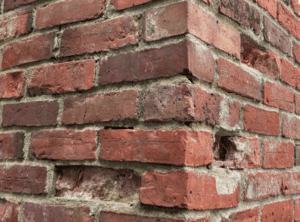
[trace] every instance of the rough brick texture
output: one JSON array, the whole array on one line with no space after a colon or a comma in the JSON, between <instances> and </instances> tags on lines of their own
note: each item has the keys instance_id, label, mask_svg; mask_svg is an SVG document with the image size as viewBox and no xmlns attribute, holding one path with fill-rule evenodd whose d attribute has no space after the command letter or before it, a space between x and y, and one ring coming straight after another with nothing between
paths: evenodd
<instances>
[{"instance_id":1,"label":"rough brick texture","mask_svg":"<svg viewBox=\"0 0 300 222\"><path fill-rule=\"evenodd\" d=\"M6 11L11 10L24 5L36 2L37 1L39 0L13 0L15 1L7 0L3 0L4 2L4 11Z\"/></svg>"},{"instance_id":2,"label":"rough brick texture","mask_svg":"<svg viewBox=\"0 0 300 222\"><path fill-rule=\"evenodd\" d=\"M8 201L1 199L0 200L0 217L2 221L12 222L16 222L18 221L19 205L20 204Z\"/></svg>"},{"instance_id":3,"label":"rough brick texture","mask_svg":"<svg viewBox=\"0 0 300 222\"><path fill-rule=\"evenodd\" d=\"M284 195L300 194L300 173L296 172L286 172L282 174L282 191Z\"/></svg>"},{"instance_id":4,"label":"rough brick texture","mask_svg":"<svg viewBox=\"0 0 300 222\"><path fill-rule=\"evenodd\" d=\"M295 117L291 117L287 115L283 115L282 120L282 135L287 138L296 139L300 139L300 119L299 119Z\"/></svg>"},{"instance_id":5,"label":"rough brick texture","mask_svg":"<svg viewBox=\"0 0 300 222\"><path fill-rule=\"evenodd\" d=\"M254 0L254 2L255 2L261 7L267 11L271 16L275 18L277 17L276 2L275 0Z\"/></svg>"},{"instance_id":6,"label":"rough brick texture","mask_svg":"<svg viewBox=\"0 0 300 222\"><path fill-rule=\"evenodd\" d=\"M257 207L255 208L246 210L238 212L236 212L232 213L229 217L229 221L232 222L239 222L248 221L255 222L259 222L259 214L260 212L259 207Z\"/></svg>"},{"instance_id":7,"label":"rough brick texture","mask_svg":"<svg viewBox=\"0 0 300 222\"><path fill-rule=\"evenodd\" d=\"M292 200L286 200L288 201L277 202L265 205L263 207L261 214L261 220L262 222L277 221L292 221L293 217L293 205Z\"/></svg>"},{"instance_id":8,"label":"rough brick texture","mask_svg":"<svg viewBox=\"0 0 300 222\"><path fill-rule=\"evenodd\" d=\"M295 212L294 210L295 214L294 212L294 218L296 222L300 221L300 199L296 199L298 200L294 200L294 206Z\"/></svg>"},{"instance_id":9,"label":"rough brick texture","mask_svg":"<svg viewBox=\"0 0 300 222\"><path fill-rule=\"evenodd\" d=\"M17 132L15 133L0 133L0 158L1 160L14 159L18 159L22 158L23 154L24 134L25 133Z\"/></svg>"},{"instance_id":10,"label":"rough brick texture","mask_svg":"<svg viewBox=\"0 0 300 222\"><path fill-rule=\"evenodd\" d=\"M300 64L300 44L298 44L295 42L293 42L293 55L296 62Z\"/></svg>"},{"instance_id":11,"label":"rough brick texture","mask_svg":"<svg viewBox=\"0 0 300 222\"><path fill-rule=\"evenodd\" d=\"M292 65L292 64L287 61L283 59L281 60L282 64L282 70L280 79L284 82L299 90L300 88L300 70Z\"/></svg>"},{"instance_id":12,"label":"rough brick texture","mask_svg":"<svg viewBox=\"0 0 300 222\"><path fill-rule=\"evenodd\" d=\"M3 99L14 98L18 98L23 97L24 93L25 83L25 73L21 71L18 72L8 73L4 75L0 75L0 98Z\"/></svg>"}]
</instances>

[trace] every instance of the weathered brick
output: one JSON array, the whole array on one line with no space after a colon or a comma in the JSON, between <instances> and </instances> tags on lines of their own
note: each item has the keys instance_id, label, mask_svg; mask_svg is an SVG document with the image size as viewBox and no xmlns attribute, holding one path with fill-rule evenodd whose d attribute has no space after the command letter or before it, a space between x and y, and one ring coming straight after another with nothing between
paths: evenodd
<instances>
[{"instance_id":1,"label":"weathered brick","mask_svg":"<svg viewBox=\"0 0 300 222\"><path fill-rule=\"evenodd\" d=\"M281 2L277 2L278 21L287 31L293 35L299 40L300 40L300 20L299 20L294 16L292 12L289 11Z\"/></svg>"},{"instance_id":2,"label":"weathered brick","mask_svg":"<svg viewBox=\"0 0 300 222\"><path fill-rule=\"evenodd\" d=\"M295 117L290 117L285 114L284 114L282 118L282 135L287 138L300 140L300 119L299 119Z\"/></svg>"},{"instance_id":3,"label":"weathered brick","mask_svg":"<svg viewBox=\"0 0 300 222\"><path fill-rule=\"evenodd\" d=\"M102 85L127 81L138 81L155 78L164 77L169 77L185 73L187 69L189 70L194 77L208 82L212 82L214 78L214 60L212 54L206 50L200 48L194 43L190 41L182 41L182 42L161 47L137 52L131 52L111 57L107 57L100 60L100 65L98 83Z\"/></svg>"},{"instance_id":4,"label":"weathered brick","mask_svg":"<svg viewBox=\"0 0 300 222\"><path fill-rule=\"evenodd\" d=\"M1 199L0 200L0 215L1 221L6 222L18 222L19 204L17 203L12 202Z\"/></svg>"},{"instance_id":5,"label":"weathered brick","mask_svg":"<svg viewBox=\"0 0 300 222\"><path fill-rule=\"evenodd\" d=\"M88 53L92 53L96 52L105 51L122 47L129 44L138 44L138 24L131 15L126 17L121 17L114 19L106 21L74 28L70 28L64 31L62 36L61 49L61 56L67 56Z\"/></svg>"},{"instance_id":6,"label":"weathered brick","mask_svg":"<svg viewBox=\"0 0 300 222\"><path fill-rule=\"evenodd\" d=\"M0 168L0 191L9 192L19 193L38 194L43 194L47 193L47 171L46 167L26 165L14 165L9 167L2 165Z\"/></svg>"},{"instance_id":7,"label":"weathered brick","mask_svg":"<svg viewBox=\"0 0 300 222\"><path fill-rule=\"evenodd\" d=\"M254 29L255 32L258 36L260 33L260 14L258 10L257 10L252 6L244 0L219 0L220 10L221 13L229 17L237 22L242 25L248 27L246 28L250 28Z\"/></svg>"},{"instance_id":8,"label":"weathered brick","mask_svg":"<svg viewBox=\"0 0 300 222\"><path fill-rule=\"evenodd\" d=\"M289 89L283 86L282 86L268 82L266 82L264 86L264 90L263 97L264 97L263 102L264 104L275 107L280 109L285 110L292 112L293 112L294 108L294 93Z\"/></svg>"},{"instance_id":9,"label":"weathered brick","mask_svg":"<svg viewBox=\"0 0 300 222\"><path fill-rule=\"evenodd\" d=\"M279 78L281 70L281 62L278 56L274 53L261 47L255 42L249 38L243 35L242 34L241 43L241 61L249 66L254 68L267 75L274 78Z\"/></svg>"},{"instance_id":10,"label":"weathered brick","mask_svg":"<svg viewBox=\"0 0 300 222\"><path fill-rule=\"evenodd\" d=\"M295 14L298 16L300 16L300 2L297 0L291 0L291 4L293 9L294 9Z\"/></svg>"},{"instance_id":11,"label":"weathered brick","mask_svg":"<svg viewBox=\"0 0 300 222\"><path fill-rule=\"evenodd\" d=\"M4 16L0 18L0 24L1 30L0 37L0 41L11 38L24 35L27 34L30 28L29 22L31 15L31 11L29 10L25 10L27 11L23 11L15 13L9 16Z\"/></svg>"},{"instance_id":12,"label":"weathered brick","mask_svg":"<svg viewBox=\"0 0 300 222\"><path fill-rule=\"evenodd\" d=\"M136 200L140 186L141 182L141 178L133 171L124 169L120 170L109 169L96 167L74 166L68 167L63 166L57 168L58 176L55 187L56 187L56 196L60 197L73 198L77 197L78 198L91 199L122 202L130 203Z\"/></svg>"},{"instance_id":13,"label":"weathered brick","mask_svg":"<svg viewBox=\"0 0 300 222\"><path fill-rule=\"evenodd\" d=\"M159 86L151 89L147 95L144 104L145 114L145 121L167 121L171 120L186 121L192 121L205 122L212 125L219 124L220 103L223 99L222 97L216 94L210 94L204 91L198 87L194 87L186 84L182 84L178 86Z\"/></svg>"},{"instance_id":14,"label":"weathered brick","mask_svg":"<svg viewBox=\"0 0 300 222\"><path fill-rule=\"evenodd\" d=\"M219 113L220 119L220 126L224 128L231 129L239 129L241 128L240 124L241 110L241 106L240 102L234 101L222 100L220 104L220 115Z\"/></svg>"},{"instance_id":15,"label":"weathered brick","mask_svg":"<svg viewBox=\"0 0 300 222\"><path fill-rule=\"evenodd\" d=\"M298 144L296 144L295 147L295 165L299 166L300 164L300 145Z\"/></svg>"},{"instance_id":16,"label":"weathered brick","mask_svg":"<svg viewBox=\"0 0 300 222\"><path fill-rule=\"evenodd\" d=\"M8 11L14 9L23 5L29 4L35 2L39 0L12 0L14 1L10 0L4 0L4 11Z\"/></svg>"},{"instance_id":17,"label":"weathered brick","mask_svg":"<svg viewBox=\"0 0 300 222\"><path fill-rule=\"evenodd\" d=\"M57 102L30 102L32 103L9 104L4 105L3 110L2 122L2 126L6 127L11 126L40 126L53 125L57 125L57 121L58 111L59 107Z\"/></svg>"},{"instance_id":18,"label":"weathered brick","mask_svg":"<svg viewBox=\"0 0 300 222\"><path fill-rule=\"evenodd\" d=\"M259 207L255 207L255 208L232 213L231 214L229 217L229 221L232 222L259 222L259 217L260 211Z\"/></svg>"},{"instance_id":19,"label":"weathered brick","mask_svg":"<svg viewBox=\"0 0 300 222\"><path fill-rule=\"evenodd\" d=\"M255 201L267 198L272 196L272 197L280 195L282 184L281 174L280 173L270 172L257 172L259 173L252 174L248 174L244 194L244 200L247 201Z\"/></svg>"},{"instance_id":20,"label":"weathered brick","mask_svg":"<svg viewBox=\"0 0 300 222\"><path fill-rule=\"evenodd\" d=\"M99 159L103 160L118 161L133 161L149 163L154 163L178 165L197 166L212 164L213 159L212 146L213 148L212 133L182 130L167 131L157 130L145 131L147 130L100 130L101 151L100 149Z\"/></svg>"},{"instance_id":21,"label":"weathered brick","mask_svg":"<svg viewBox=\"0 0 300 222\"><path fill-rule=\"evenodd\" d=\"M64 103L64 107L62 119L62 123L65 125L80 124L92 123L114 121L118 121L128 119L137 120L138 98L139 94L137 90L129 90L125 91L106 93L99 93L94 95L84 96L77 96L69 97L65 98Z\"/></svg>"},{"instance_id":22,"label":"weathered brick","mask_svg":"<svg viewBox=\"0 0 300 222\"><path fill-rule=\"evenodd\" d=\"M273 18L276 18L277 16L276 1L274 0L254 0L254 2L255 2L261 7L267 11Z\"/></svg>"},{"instance_id":23,"label":"weathered brick","mask_svg":"<svg viewBox=\"0 0 300 222\"><path fill-rule=\"evenodd\" d=\"M62 221L83 222L81 221L90 222L94 222L94 217L89 215L90 211L88 207L80 206L74 207L70 207L63 205L53 205L42 203L33 203L25 202L24 205L23 220L21 221L25 222L29 221L33 222L48 221Z\"/></svg>"},{"instance_id":24,"label":"weathered brick","mask_svg":"<svg viewBox=\"0 0 300 222\"><path fill-rule=\"evenodd\" d=\"M84 91L90 89L94 86L94 80L95 60L83 60L79 61L49 65L41 67L33 68L28 71L28 76L27 87L29 94L33 96L43 94L58 94L62 93Z\"/></svg>"},{"instance_id":25,"label":"weathered brick","mask_svg":"<svg viewBox=\"0 0 300 222\"><path fill-rule=\"evenodd\" d=\"M292 46L288 35L286 34L279 28L274 24L266 17L264 17L264 22L263 20L264 28L264 38L266 42L268 42L283 52L291 56Z\"/></svg>"},{"instance_id":26,"label":"weathered brick","mask_svg":"<svg viewBox=\"0 0 300 222\"><path fill-rule=\"evenodd\" d=\"M282 174L282 191L284 195L290 195L299 194L300 192L300 173L298 172L285 172L283 173Z\"/></svg>"},{"instance_id":27,"label":"weathered brick","mask_svg":"<svg viewBox=\"0 0 300 222\"><path fill-rule=\"evenodd\" d=\"M31 140L31 145L32 153L36 158L41 159L67 160L93 160L96 158L97 138L97 134L95 130L90 130L88 129L83 131L65 130L42 131L33 133Z\"/></svg>"},{"instance_id":28,"label":"weathered brick","mask_svg":"<svg viewBox=\"0 0 300 222\"><path fill-rule=\"evenodd\" d=\"M19 72L8 73L3 75L0 75L0 99L9 98L19 98L23 97L24 93L25 83L25 74L23 71L19 71Z\"/></svg>"},{"instance_id":29,"label":"weathered brick","mask_svg":"<svg viewBox=\"0 0 300 222\"><path fill-rule=\"evenodd\" d=\"M140 201L144 204L168 207L175 207L199 210L211 209L228 208L237 206L239 202L239 183L234 181L224 190L217 186L217 183L223 183L223 181L216 181L216 177L203 173L197 173L190 171L178 171L164 174L148 171L142 178L142 184L140 190ZM228 182L232 178L226 178Z\"/></svg>"},{"instance_id":30,"label":"weathered brick","mask_svg":"<svg viewBox=\"0 0 300 222\"><path fill-rule=\"evenodd\" d=\"M17 159L22 158L23 152L24 137L24 133L18 132L14 132L10 133L0 133L0 160L13 159Z\"/></svg>"},{"instance_id":31,"label":"weathered brick","mask_svg":"<svg viewBox=\"0 0 300 222\"><path fill-rule=\"evenodd\" d=\"M279 136L280 131L279 126L279 113L271 111L264 110L254 107L250 105L246 105L244 109L244 126L245 130L256 133L261 134L268 135Z\"/></svg>"},{"instance_id":32,"label":"weathered brick","mask_svg":"<svg viewBox=\"0 0 300 222\"><path fill-rule=\"evenodd\" d=\"M296 199L295 201L294 199L294 218L295 222L299 222L300 220L300 199Z\"/></svg>"},{"instance_id":33,"label":"weathered brick","mask_svg":"<svg viewBox=\"0 0 300 222\"><path fill-rule=\"evenodd\" d=\"M281 75L280 78L282 81L290 85L295 88L300 89L300 70L296 67L295 67L290 63L283 59L281 59L282 69Z\"/></svg>"},{"instance_id":34,"label":"weathered brick","mask_svg":"<svg viewBox=\"0 0 300 222\"><path fill-rule=\"evenodd\" d=\"M219 78L217 83L219 87L228 92L233 92L238 94L258 101L262 99L262 95L260 89L260 83L253 77L246 72L241 68L230 62L220 57L217 61L217 71L219 75Z\"/></svg>"},{"instance_id":35,"label":"weathered brick","mask_svg":"<svg viewBox=\"0 0 300 222\"><path fill-rule=\"evenodd\" d=\"M296 62L300 64L300 44L298 44L295 42L293 42L293 55Z\"/></svg>"},{"instance_id":36,"label":"weathered brick","mask_svg":"<svg viewBox=\"0 0 300 222\"><path fill-rule=\"evenodd\" d=\"M14 42L4 46L3 49L2 70L4 70L16 66L32 62L48 59L52 56L53 38L53 33L46 34L32 37L20 41Z\"/></svg>"},{"instance_id":37,"label":"weathered brick","mask_svg":"<svg viewBox=\"0 0 300 222\"><path fill-rule=\"evenodd\" d=\"M293 205L292 200L286 200L288 201L277 202L265 205L263 207L261 214L261 220L262 222L279 221L292 221L293 219Z\"/></svg>"},{"instance_id":38,"label":"weathered brick","mask_svg":"<svg viewBox=\"0 0 300 222\"><path fill-rule=\"evenodd\" d=\"M298 115L300 115L300 95L296 94L295 95L295 113Z\"/></svg>"},{"instance_id":39,"label":"weathered brick","mask_svg":"<svg viewBox=\"0 0 300 222\"><path fill-rule=\"evenodd\" d=\"M294 165L294 144L292 143L283 142L271 141L264 141L263 145L264 155L263 168L284 168L293 167Z\"/></svg>"}]
</instances>

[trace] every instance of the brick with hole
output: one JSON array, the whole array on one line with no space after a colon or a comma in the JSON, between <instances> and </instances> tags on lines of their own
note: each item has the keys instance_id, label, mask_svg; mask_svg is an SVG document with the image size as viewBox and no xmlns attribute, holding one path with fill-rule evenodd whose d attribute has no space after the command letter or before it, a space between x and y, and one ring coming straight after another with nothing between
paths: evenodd
<instances>
[{"instance_id":1,"label":"brick with hole","mask_svg":"<svg viewBox=\"0 0 300 222\"><path fill-rule=\"evenodd\" d=\"M228 219L229 219L230 222L259 222L259 219L260 211L259 207L256 207L252 209L242 210L244 211L235 212L231 213Z\"/></svg>"},{"instance_id":2,"label":"brick with hole","mask_svg":"<svg viewBox=\"0 0 300 222\"><path fill-rule=\"evenodd\" d=\"M284 195L290 195L299 194L300 192L300 173L298 172L285 172L283 173L282 174L282 191Z\"/></svg>"},{"instance_id":3,"label":"brick with hole","mask_svg":"<svg viewBox=\"0 0 300 222\"><path fill-rule=\"evenodd\" d=\"M0 99L20 98L24 96L25 80L25 72L21 71L17 72L14 72L1 75L0 76Z\"/></svg>"},{"instance_id":4,"label":"brick with hole","mask_svg":"<svg viewBox=\"0 0 300 222\"><path fill-rule=\"evenodd\" d=\"M300 220L300 199L296 199L295 201L294 199L294 220L297 222L299 222Z\"/></svg>"},{"instance_id":5,"label":"brick with hole","mask_svg":"<svg viewBox=\"0 0 300 222\"><path fill-rule=\"evenodd\" d=\"M11 132L9 133L0 133L0 160L19 159L21 159L23 156L24 135L24 133L22 132Z\"/></svg>"},{"instance_id":6,"label":"brick with hole","mask_svg":"<svg viewBox=\"0 0 300 222\"><path fill-rule=\"evenodd\" d=\"M87 129L83 131L65 130L41 131L33 133L31 138L31 142L30 146L32 150L32 154L35 158L40 159L63 160L95 160L96 158L97 138L97 134L95 130Z\"/></svg>"},{"instance_id":7,"label":"brick with hole","mask_svg":"<svg viewBox=\"0 0 300 222\"><path fill-rule=\"evenodd\" d=\"M22 165L16 165L8 166L0 165L0 191L5 192L21 193L34 194L45 194L48 192L47 183L47 168L42 166Z\"/></svg>"},{"instance_id":8,"label":"brick with hole","mask_svg":"<svg viewBox=\"0 0 300 222\"><path fill-rule=\"evenodd\" d=\"M261 213L261 222L280 221L292 221L293 219L293 205L292 200L287 200L285 201L272 203L270 204L264 205L262 210Z\"/></svg>"},{"instance_id":9,"label":"brick with hole","mask_svg":"<svg viewBox=\"0 0 300 222\"><path fill-rule=\"evenodd\" d=\"M248 174L246 182L246 184L244 192L244 200L247 201L257 201L263 199L280 195L282 184L281 174L280 173L270 172L258 172L254 174Z\"/></svg>"},{"instance_id":10,"label":"brick with hole","mask_svg":"<svg viewBox=\"0 0 300 222\"><path fill-rule=\"evenodd\" d=\"M87 90L91 89L94 85L94 81L95 61L91 59L87 60L69 62L49 65L35 68L29 69L28 74L27 88L28 92L31 96L34 96L42 94L57 94L73 92L78 92Z\"/></svg>"},{"instance_id":11,"label":"brick with hole","mask_svg":"<svg viewBox=\"0 0 300 222\"><path fill-rule=\"evenodd\" d=\"M14 1L10 0L4 0L4 11L8 11L14 9L18 7L27 5L28 4L33 3L39 0L12 0Z\"/></svg>"},{"instance_id":12,"label":"brick with hole","mask_svg":"<svg viewBox=\"0 0 300 222\"><path fill-rule=\"evenodd\" d=\"M0 199L0 215L1 221L10 222L18 222L18 217L20 205L17 203L9 201L3 200L5 199Z\"/></svg>"},{"instance_id":13,"label":"brick with hole","mask_svg":"<svg viewBox=\"0 0 300 222\"><path fill-rule=\"evenodd\" d=\"M167 164L183 166L197 166L208 165L213 162L213 155L212 150L213 144L212 137L212 133L201 131L175 130L171 131L153 130L100 130L99 135L100 135L101 147L99 159L113 161L133 161L147 163L152 163Z\"/></svg>"},{"instance_id":14,"label":"brick with hole","mask_svg":"<svg viewBox=\"0 0 300 222\"><path fill-rule=\"evenodd\" d=\"M255 2L261 7L267 11L273 18L276 18L277 17L277 13L276 2L275 0L254 0L254 2Z\"/></svg>"},{"instance_id":15,"label":"brick with hole","mask_svg":"<svg viewBox=\"0 0 300 222\"><path fill-rule=\"evenodd\" d=\"M296 67L295 67L289 62L283 59L281 59L282 69L281 75L280 77L281 81L285 82L286 83L299 90L300 88L300 70Z\"/></svg>"},{"instance_id":16,"label":"brick with hole","mask_svg":"<svg viewBox=\"0 0 300 222\"><path fill-rule=\"evenodd\" d=\"M294 166L294 145L295 144L286 142L268 141L264 141L263 144L264 159L263 164L263 168L271 169L274 168L280 169L285 168L289 168Z\"/></svg>"},{"instance_id":17,"label":"brick with hole","mask_svg":"<svg viewBox=\"0 0 300 222\"><path fill-rule=\"evenodd\" d=\"M298 63L300 64L300 44L298 44L295 42L293 42L293 52L294 60Z\"/></svg>"},{"instance_id":18,"label":"brick with hole","mask_svg":"<svg viewBox=\"0 0 300 222\"><path fill-rule=\"evenodd\" d=\"M132 16L126 16L114 19L83 26L72 28L67 29L63 32L62 36L61 45L61 56L67 56L106 51L119 48L128 45L133 45L138 43L138 24Z\"/></svg>"},{"instance_id":19,"label":"brick with hole","mask_svg":"<svg viewBox=\"0 0 300 222\"><path fill-rule=\"evenodd\" d=\"M282 118L282 135L287 138L294 139L300 140L300 119L294 116L289 116L285 114L284 114Z\"/></svg>"}]
</instances>

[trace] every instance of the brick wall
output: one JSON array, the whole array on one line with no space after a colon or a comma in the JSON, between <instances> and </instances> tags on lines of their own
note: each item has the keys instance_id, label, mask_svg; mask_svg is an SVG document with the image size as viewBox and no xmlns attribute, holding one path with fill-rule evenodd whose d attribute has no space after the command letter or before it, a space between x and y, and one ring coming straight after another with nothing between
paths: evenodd
<instances>
[{"instance_id":1,"label":"brick wall","mask_svg":"<svg viewBox=\"0 0 300 222\"><path fill-rule=\"evenodd\" d=\"M0 37L1 59L0 93L0 221L9 222L73 221L104 222L226 222L285 222L300 221L300 2L295 0L70 0L1 0Z\"/></svg>"}]
</instances>

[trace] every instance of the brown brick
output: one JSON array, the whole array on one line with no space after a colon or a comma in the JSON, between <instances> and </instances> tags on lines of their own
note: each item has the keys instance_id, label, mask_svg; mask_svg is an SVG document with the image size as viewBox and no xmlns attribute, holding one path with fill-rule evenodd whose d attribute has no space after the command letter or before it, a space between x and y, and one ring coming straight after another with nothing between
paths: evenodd
<instances>
[{"instance_id":1,"label":"brown brick","mask_svg":"<svg viewBox=\"0 0 300 222\"><path fill-rule=\"evenodd\" d=\"M3 49L2 70L4 70L16 66L32 62L48 59L52 56L53 38L53 33L46 34L32 37L20 41L14 42L4 46Z\"/></svg>"},{"instance_id":2,"label":"brown brick","mask_svg":"<svg viewBox=\"0 0 300 222\"><path fill-rule=\"evenodd\" d=\"M283 173L282 174L282 191L284 195L290 195L299 194L300 192L300 173L298 172L285 172Z\"/></svg>"},{"instance_id":3,"label":"brown brick","mask_svg":"<svg viewBox=\"0 0 300 222\"><path fill-rule=\"evenodd\" d=\"M138 44L138 24L131 15L126 17L121 17L114 19L106 21L74 28L70 28L64 31L62 36L61 51L61 56L67 56L81 54L98 52L103 51L107 51L111 49L115 49L130 44Z\"/></svg>"},{"instance_id":4,"label":"brown brick","mask_svg":"<svg viewBox=\"0 0 300 222\"><path fill-rule=\"evenodd\" d=\"M282 118L282 135L287 138L294 139L300 140L300 121L298 118L294 117L290 117L285 114L284 114Z\"/></svg>"},{"instance_id":5,"label":"brown brick","mask_svg":"<svg viewBox=\"0 0 300 222\"><path fill-rule=\"evenodd\" d=\"M0 168L0 191L9 192L19 193L38 194L43 194L47 193L47 171L46 167L26 165L14 165L9 167L2 165Z\"/></svg>"},{"instance_id":6,"label":"brown brick","mask_svg":"<svg viewBox=\"0 0 300 222\"><path fill-rule=\"evenodd\" d=\"M261 7L267 11L273 18L276 18L277 16L276 1L274 0L254 0L254 2L255 2Z\"/></svg>"},{"instance_id":7,"label":"brown brick","mask_svg":"<svg viewBox=\"0 0 300 222\"><path fill-rule=\"evenodd\" d=\"M0 199L0 217L3 222L18 222L19 206L19 204L17 203L12 202L4 200L5 199Z\"/></svg>"},{"instance_id":8,"label":"brown brick","mask_svg":"<svg viewBox=\"0 0 300 222\"><path fill-rule=\"evenodd\" d=\"M67 160L92 160L96 159L97 138L97 134L95 130L87 130L82 131L66 130L43 131L32 133L31 144L32 153L36 158L41 159Z\"/></svg>"},{"instance_id":9,"label":"brown brick","mask_svg":"<svg viewBox=\"0 0 300 222\"><path fill-rule=\"evenodd\" d=\"M43 94L56 94L72 92L84 91L90 89L94 86L94 79L95 61L90 59L91 60L86 60L56 64L39 67L30 69L28 72L29 77L27 83L27 88L30 95L33 96Z\"/></svg>"},{"instance_id":10,"label":"brown brick","mask_svg":"<svg viewBox=\"0 0 300 222\"><path fill-rule=\"evenodd\" d=\"M265 205L263 207L261 214L261 222L280 221L292 221L293 219L293 205L292 200L286 200L288 201L277 202Z\"/></svg>"},{"instance_id":11,"label":"brown brick","mask_svg":"<svg viewBox=\"0 0 300 222\"><path fill-rule=\"evenodd\" d=\"M139 94L137 90L129 90L125 91L106 93L99 93L94 95L84 96L77 96L69 97L65 98L64 103L64 109L62 118L62 122L64 125L81 124L93 123L113 121L118 121L128 119L137 120L138 98Z\"/></svg>"},{"instance_id":12,"label":"brown brick","mask_svg":"<svg viewBox=\"0 0 300 222\"><path fill-rule=\"evenodd\" d=\"M247 201L255 201L267 198L271 196L273 197L276 196L280 195L281 188L282 184L281 174L280 173L270 172L257 172L259 173L252 174L248 174L244 194L244 200Z\"/></svg>"},{"instance_id":13,"label":"brown brick","mask_svg":"<svg viewBox=\"0 0 300 222\"><path fill-rule=\"evenodd\" d=\"M8 73L6 74L0 75L0 97L1 99L8 98L19 98L23 97L24 93L25 83L25 74L23 71L19 71L19 72Z\"/></svg>"},{"instance_id":14,"label":"brown brick","mask_svg":"<svg viewBox=\"0 0 300 222\"><path fill-rule=\"evenodd\" d=\"M58 176L55 187L56 187L56 196L60 197L75 198L81 198L99 200L110 201L123 202L130 203L136 200L141 182L141 178L133 171L124 169L120 170L109 169L96 167L74 166L66 167L67 166L57 167Z\"/></svg>"},{"instance_id":15,"label":"brown brick","mask_svg":"<svg viewBox=\"0 0 300 222\"><path fill-rule=\"evenodd\" d=\"M280 79L284 82L290 85L295 88L300 89L300 70L296 67L295 67L290 63L283 59L281 59L282 69L281 75Z\"/></svg>"},{"instance_id":16,"label":"brown brick","mask_svg":"<svg viewBox=\"0 0 300 222\"><path fill-rule=\"evenodd\" d=\"M58 111L59 107L57 102L32 102L30 103L8 104L4 105L3 110L2 122L2 126L6 127L11 126L40 126L53 125L57 125L57 121Z\"/></svg>"},{"instance_id":17,"label":"brown brick","mask_svg":"<svg viewBox=\"0 0 300 222\"><path fill-rule=\"evenodd\" d=\"M14 1L10 0L4 0L4 11L8 11L24 5L26 5L37 1L39 0L12 0Z\"/></svg>"},{"instance_id":18,"label":"brown brick","mask_svg":"<svg viewBox=\"0 0 300 222\"><path fill-rule=\"evenodd\" d=\"M229 217L229 221L232 222L248 222L246 221L253 222L259 222L259 217L260 211L259 207L255 207L255 208L232 213L231 214Z\"/></svg>"},{"instance_id":19,"label":"brown brick","mask_svg":"<svg viewBox=\"0 0 300 222\"><path fill-rule=\"evenodd\" d=\"M17 159L22 158L23 152L24 137L24 133L18 132L13 132L9 133L0 133L0 160L13 159Z\"/></svg>"},{"instance_id":20,"label":"brown brick","mask_svg":"<svg viewBox=\"0 0 300 222\"><path fill-rule=\"evenodd\" d=\"M298 44L295 42L293 42L293 52L294 60L298 63L300 64L300 44Z\"/></svg>"}]
</instances>

